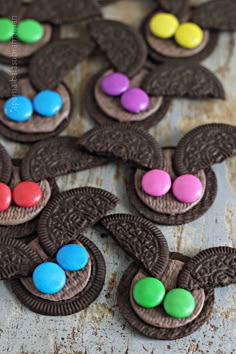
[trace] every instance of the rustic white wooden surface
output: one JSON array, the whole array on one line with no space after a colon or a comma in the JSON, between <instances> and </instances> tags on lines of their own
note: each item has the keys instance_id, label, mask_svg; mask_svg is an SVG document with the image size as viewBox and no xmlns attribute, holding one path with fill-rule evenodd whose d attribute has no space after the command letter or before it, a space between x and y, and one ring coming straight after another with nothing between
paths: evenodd
<instances>
[{"instance_id":1,"label":"rustic white wooden surface","mask_svg":"<svg viewBox=\"0 0 236 354\"><path fill-rule=\"evenodd\" d=\"M119 314L116 304L116 288L122 274L131 261L111 239L100 237L101 229L88 230L87 235L99 246L105 257L107 268L106 282L103 290L96 302L83 312L67 317L56 318L40 316L29 311L13 296L10 289L4 282L0 282L0 354L92 354L101 353L144 354L148 353L157 354L167 353L172 354L192 353L205 354L230 354L236 352L236 286L216 290L216 302L212 318L199 331L188 337L177 341L156 341L147 339L132 330ZM235 44L236 34L222 34L217 50L203 63L208 67L223 81L227 95L227 101L195 101L180 99L173 100L172 105L165 119L156 127L150 131L163 145L176 144L183 134L198 125L211 122L223 122L236 124L236 48ZM188 225L176 227L161 227L172 251L178 251L190 256L205 248L220 245L236 246L236 158L232 158L225 163L214 167L219 183L219 192L213 207L200 219ZM120 165L110 165L104 167L67 176L58 179L61 189L65 190L74 187L87 185L101 187L115 193L122 200L115 212L135 212L129 203L125 188L125 168ZM91 60L77 66L68 76L66 80L76 99L76 104L73 119L65 134L78 136L94 125L81 107L81 93L87 80L102 65L96 60ZM126 0L104 9L104 17L118 19L137 26L155 3L150 0ZM0 139L12 157L22 157L29 147ZM76 35L76 28L66 27L63 35Z\"/></svg>"}]
</instances>

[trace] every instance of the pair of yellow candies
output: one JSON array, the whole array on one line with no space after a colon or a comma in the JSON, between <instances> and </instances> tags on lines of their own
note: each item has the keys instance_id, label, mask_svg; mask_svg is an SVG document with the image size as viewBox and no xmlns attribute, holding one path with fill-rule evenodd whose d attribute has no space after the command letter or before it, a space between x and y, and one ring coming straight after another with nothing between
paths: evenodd
<instances>
[{"instance_id":1,"label":"pair of yellow candies","mask_svg":"<svg viewBox=\"0 0 236 354\"><path fill-rule=\"evenodd\" d=\"M191 22L187 22L180 24L178 20L174 15L167 13L158 13L151 18L149 26L150 26L150 30L153 35L162 39L168 39L174 36L177 43L182 47L189 49L193 49L197 47L202 43L204 35L202 29L196 24Z\"/></svg>"}]
</instances>

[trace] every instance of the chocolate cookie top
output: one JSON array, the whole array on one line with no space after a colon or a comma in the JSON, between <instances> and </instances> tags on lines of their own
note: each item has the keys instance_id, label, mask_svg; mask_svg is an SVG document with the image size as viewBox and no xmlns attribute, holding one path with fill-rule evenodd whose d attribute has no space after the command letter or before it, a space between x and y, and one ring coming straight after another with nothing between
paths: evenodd
<instances>
[{"instance_id":1,"label":"chocolate cookie top","mask_svg":"<svg viewBox=\"0 0 236 354\"><path fill-rule=\"evenodd\" d=\"M142 218L126 214L115 214L101 218L101 224L125 252L133 258L138 266L131 264L124 274L118 286L117 295L118 306L122 315L132 326L146 336L157 339L174 339L183 337L192 333L205 323L211 313L214 302L213 289L218 286L224 286L236 283L235 268L236 249L228 247L219 247L204 250L194 257L190 258L175 254L168 255L168 246L163 235L158 228L150 223L148 225L148 237L145 233L147 221ZM157 248L158 242L162 242L164 248ZM184 315L185 310L191 306L191 311ZM151 255L153 251L156 256L154 263ZM178 301L178 295L183 301L181 305ZM166 250L165 263L162 258ZM153 236L156 242L150 242ZM179 306L174 307L177 301ZM153 272L153 268L159 271Z\"/></svg>"},{"instance_id":2,"label":"chocolate cookie top","mask_svg":"<svg viewBox=\"0 0 236 354\"><path fill-rule=\"evenodd\" d=\"M147 48L139 32L127 25L118 21L106 20L102 20L98 21L95 21L89 25L89 32L91 36L95 41L110 62L113 68L120 72L127 74L129 76L135 75L143 66L146 60L147 54Z\"/></svg>"}]
</instances>

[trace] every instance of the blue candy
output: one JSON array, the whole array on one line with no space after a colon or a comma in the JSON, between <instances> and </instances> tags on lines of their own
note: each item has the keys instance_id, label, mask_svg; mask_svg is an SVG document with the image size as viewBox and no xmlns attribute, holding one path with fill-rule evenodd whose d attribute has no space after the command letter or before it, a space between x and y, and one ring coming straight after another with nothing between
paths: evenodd
<instances>
[{"instance_id":1,"label":"blue candy","mask_svg":"<svg viewBox=\"0 0 236 354\"><path fill-rule=\"evenodd\" d=\"M85 267L88 262L89 258L88 252L87 252L85 248L79 245L75 244L69 244L59 248L61 249L57 252L56 259L58 264L64 269L68 271L76 271L80 270Z\"/></svg>"},{"instance_id":2,"label":"blue candy","mask_svg":"<svg viewBox=\"0 0 236 354\"><path fill-rule=\"evenodd\" d=\"M64 271L60 266L55 263L49 262L45 262L36 267L33 273L32 277L35 288L42 293L47 294L54 294L62 290L65 285L66 281L66 275Z\"/></svg>"},{"instance_id":3,"label":"blue candy","mask_svg":"<svg viewBox=\"0 0 236 354\"><path fill-rule=\"evenodd\" d=\"M16 96L7 100L4 106L4 112L7 117L11 120L17 122L22 122L26 121L33 116L33 106L31 102L27 97L23 96Z\"/></svg>"},{"instance_id":4,"label":"blue candy","mask_svg":"<svg viewBox=\"0 0 236 354\"><path fill-rule=\"evenodd\" d=\"M35 111L39 114L43 116L50 117L55 115L59 112L62 107L63 103L61 97L57 92L48 90L44 90L37 94L34 98L33 103Z\"/></svg>"}]
</instances>

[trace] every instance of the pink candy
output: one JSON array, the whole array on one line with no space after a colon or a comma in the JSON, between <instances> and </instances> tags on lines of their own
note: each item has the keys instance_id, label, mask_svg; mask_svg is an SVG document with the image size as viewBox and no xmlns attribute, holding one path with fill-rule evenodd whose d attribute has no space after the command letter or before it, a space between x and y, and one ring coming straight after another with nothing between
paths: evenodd
<instances>
[{"instance_id":1,"label":"pink candy","mask_svg":"<svg viewBox=\"0 0 236 354\"><path fill-rule=\"evenodd\" d=\"M177 200L178 200L185 203L192 203L200 199L202 192L203 189L201 181L196 177L193 175L188 174L180 176L174 181L172 189L173 193Z\"/></svg>"},{"instance_id":2,"label":"pink candy","mask_svg":"<svg viewBox=\"0 0 236 354\"><path fill-rule=\"evenodd\" d=\"M151 170L146 173L145 174L142 179L142 187L145 193L155 197L159 197L166 194L170 189L171 187L171 179L168 173L162 170L156 169L152 169L154 170Z\"/></svg>"},{"instance_id":3,"label":"pink candy","mask_svg":"<svg viewBox=\"0 0 236 354\"><path fill-rule=\"evenodd\" d=\"M201 181L193 175L187 174L176 178L174 182L173 181L172 192L173 194L178 201L185 203L193 203L200 199L203 189ZM154 197L159 197L164 195L168 193L171 188L171 180L170 176L166 171L157 169L153 169L144 174L142 181L142 188L145 193Z\"/></svg>"}]
</instances>

